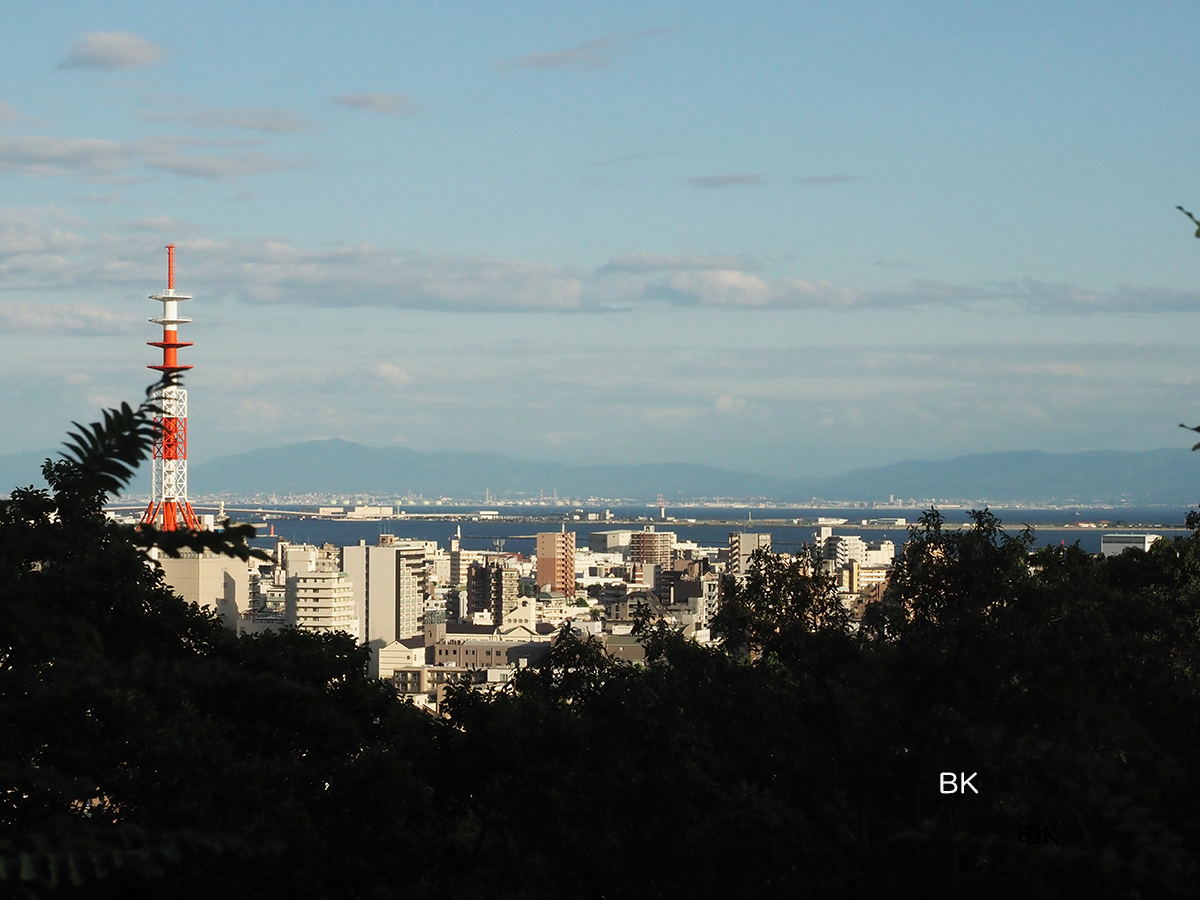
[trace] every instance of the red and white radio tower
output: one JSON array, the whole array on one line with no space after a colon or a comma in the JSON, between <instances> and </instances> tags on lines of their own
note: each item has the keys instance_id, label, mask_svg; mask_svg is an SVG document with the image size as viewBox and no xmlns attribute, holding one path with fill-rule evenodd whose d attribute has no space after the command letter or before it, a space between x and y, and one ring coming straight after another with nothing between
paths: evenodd
<instances>
[{"instance_id":1,"label":"red and white radio tower","mask_svg":"<svg viewBox=\"0 0 1200 900\"><path fill-rule=\"evenodd\" d=\"M142 524L155 524L163 530L199 530L199 522L188 500L187 489L187 395L185 389L175 386L157 388L154 397L163 412L154 420L159 427L153 450L151 501L142 519ZM177 293L174 288L174 245L168 245L168 285L166 291L149 298L164 303L162 316L148 321L164 326L162 341L146 343L163 350L163 364L148 366L165 374L177 374L193 367L178 365L177 350L193 344L178 341L177 326L192 320L178 315L178 301L191 299L190 295Z\"/></svg>"}]
</instances>

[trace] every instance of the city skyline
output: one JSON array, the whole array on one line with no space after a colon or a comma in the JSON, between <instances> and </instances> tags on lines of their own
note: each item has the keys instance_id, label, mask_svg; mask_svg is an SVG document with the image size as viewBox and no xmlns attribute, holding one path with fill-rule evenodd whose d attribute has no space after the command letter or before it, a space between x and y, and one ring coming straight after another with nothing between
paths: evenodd
<instances>
[{"instance_id":1,"label":"city skyline","mask_svg":"<svg viewBox=\"0 0 1200 900\"><path fill-rule=\"evenodd\" d=\"M545 4L425 10L364 3L343 12L309 3L288 19L235 6L129 3L110 8L55 3L9 13L15 41L0 63L0 416L0 454L54 446L69 426L144 390L164 243L178 244L178 286L192 295L191 454L196 461L295 441L336 437L376 446L489 451L571 464L687 461L788 478L991 450L1145 449L1189 444L1175 423L1200 421L1194 365L1200 247L1175 204L1196 211L1195 128L1187 115L1197 80L1188 45L1200 12L1182 4L1104 4L1087 17L1026 4L988 12L934 4L902 12L869 2L835 10L765 3L743 14L713 6L616 4L582 13Z\"/></svg>"}]
</instances>

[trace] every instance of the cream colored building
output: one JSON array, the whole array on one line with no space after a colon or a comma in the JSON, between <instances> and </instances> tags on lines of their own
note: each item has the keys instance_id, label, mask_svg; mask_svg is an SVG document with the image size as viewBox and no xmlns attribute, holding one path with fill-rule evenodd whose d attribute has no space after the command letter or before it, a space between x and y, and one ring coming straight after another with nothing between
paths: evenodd
<instances>
[{"instance_id":1,"label":"cream colored building","mask_svg":"<svg viewBox=\"0 0 1200 900\"><path fill-rule=\"evenodd\" d=\"M760 550L769 553L771 549L771 534L731 532L729 536L729 573L737 575L747 574L751 557L755 551Z\"/></svg>"},{"instance_id":2,"label":"cream colored building","mask_svg":"<svg viewBox=\"0 0 1200 900\"><path fill-rule=\"evenodd\" d=\"M360 624L359 639L370 646L372 654L372 668L377 671L379 650L389 644L421 633L421 621L424 605L421 584L423 579L426 542L390 540L385 546L368 546L364 543L343 547L341 563L352 584L357 617Z\"/></svg>"},{"instance_id":3,"label":"cream colored building","mask_svg":"<svg viewBox=\"0 0 1200 900\"><path fill-rule=\"evenodd\" d=\"M591 619L591 606L580 607L572 603L549 601L537 602L536 608L537 612L537 620L551 625L557 628L566 620L587 619Z\"/></svg>"},{"instance_id":4,"label":"cream colored building","mask_svg":"<svg viewBox=\"0 0 1200 900\"><path fill-rule=\"evenodd\" d=\"M370 672L373 677L391 678L396 670L414 667L424 667L427 655L422 635L402 641L394 641L380 648L374 658L379 670Z\"/></svg>"},{"instance_id":5,"label":"cream colored building","mask_svg":"<svg viewBox=\"0 0 1200 900\"><path fill-rule=\"evenodd\" d=\"M831 563L833 568L843 567L853 560L866 567L889 567L893 564L895 555L895 543L889 540L873 543L864 542L861 537L850 535L833 535L830 527L821 527L816 534L818 548L821 550L823 558Z\"/></svg>"},{"instance_id":6,"label":"cream colored building","mask_svg":"<svg viewBox=\"0 0 1200 900\"><path fill-rule=\"evenodd\" d=\"M882 566L861 566L858 561L852 559L845 566L838 570L838 586L840 590L853 594L858 594L870 587L878 585L886 585L891 573L891 568Z\"/></svg>"},{"instance_id":7,"label":"cream colored building","mask_svg":"<svg viewBox=\"0 0 1200 900\"><path fill-rule=\"evenodd\" d=\"M248 609L250 601L249 591L250 577L247 563L234 557L218 555L206 550L201 553L184 550L178 558L171 558L152 549L151 554L163 571L165 583L186 601L214 611L230 629L236 629L240 615Z\"/></svg>"},{"instance_id":8,"label":"cream colored building","mask_svg":"<svg viewBox=\"0 0 1200 900\"><path fill-rule=\"evenodd\" d=\"M289 574L287 581L287 617L297 628L318 632L343 632L359 640L360 628L352 583L344 572L324 571L312 571L296 574Z\"/></svg>"}]
</instances>

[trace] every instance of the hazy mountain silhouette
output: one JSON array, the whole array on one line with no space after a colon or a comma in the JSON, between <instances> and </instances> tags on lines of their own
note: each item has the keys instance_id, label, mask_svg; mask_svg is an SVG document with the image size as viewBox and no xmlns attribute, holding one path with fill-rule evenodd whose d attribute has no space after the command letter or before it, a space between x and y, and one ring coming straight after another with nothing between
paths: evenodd
<instances>
[{"instance_id":1,"label":"hazy mountain silhouette","mask_svg":"<svg viewBox=\"0 0 1200 900\"><path fill-rule=\"evenodd\" d=\"M667 463L623 466L571 466L555 463L514 459L500 454L459 452L426 453L405 448L375 448L336 439L295 444L219 458L192 467L189 478L194 493L347 493L366 492L482 498L489 489L494 494L539 496L598 496L654 499L659 492L672 498L704 496L723 491L725 496L763 496L783 491L786 481L699 465Z\"/></svg>"},{"instance_id":2,"label":"hazy mountain silhouette","mask_svg":"<svg viewBox=\"0 0 1200 900\"><path fill-rule=\"evenodd\" d=\"M979 502L1191 504L1200 495L1200 457L1182 448L1141 451L1091 451L1069 454L1021 451L966 455L947 460L900 462L889 466L857 470L829 478L786 480L694 464L672 463L619 466L574 466L509 458L500 454L456 452L429 453L403 448L373 448L339 439L301 443L218 458L191 467L192 494L226 493L240 497L263 493L370 493L483 499L485 490L499 496L551 496L625 498L650 501L661 493L667 501L712 497L803 502L815 497L850 501L923 500L935 499Z\"/></svg>"},{"instance_id":3,"label":"hazy mountain silhouette","mask_svg":"<svg viewBox=\"0 0 1200 900\"><path fill-rule=\"evenodd\" d=\"M57 460L61 458L61 447L57 448L22 452L8 454L0 454L0 497L6 496L13 488L27 488L31 486L44 490L47 486L41 474L41 466L47 458ZM148 493L150 489L150 477L148 465L144 463L136 472L124 494L139 494Z\"/></svg>"},{"instance_id":4,"label":"hazy mountain silhouette","mask_svg":"<svg viewBox=\"0 0 1200 900\"><path fill-rule=\"evenodd\" d=\"M858 470L813 482L794 482L788 497L799 501L813 495L858 500L886 500L892 494L899 499L954 498L993 502L1084 503L1194 504L1200 497L1200 457L1181 447L1146 451L1090 451L1059 455L1040 451L1017 451L967 455L941 461L905 461L884 467Z\"/></svg>"},{"instance_id":5,"label":"hazy mountain silhouette","mask_svg":"<svg viewBox=\"0 0 1200 900\"><path fill-rule=\"evenodd\" d=\"M219 494L248 497L257 494L364 493L483 499L486 490L498 496L597 497L652 501L661 493L669 504L699 498L757 499L802 503L815 498L853 502L898 500L1015 503L1193 504L1200 499L1200 456L1182 448L1141 451L1091 451L1069 454L1021 451L966 455L946 460L913 460L821 478L787 480L694 464L592 465L577 466L509 458L501 454L457 452L428 453L404 448L375 448L337 439L300 443L217 458L191 466L189 481L192 495ZM0 491L32 485L45 487L39 472L42 461L58 451L46 450L0 455ZM143 466L128 493L146 493L149 488L148 468Z\"/></svg>"}]
</instances>

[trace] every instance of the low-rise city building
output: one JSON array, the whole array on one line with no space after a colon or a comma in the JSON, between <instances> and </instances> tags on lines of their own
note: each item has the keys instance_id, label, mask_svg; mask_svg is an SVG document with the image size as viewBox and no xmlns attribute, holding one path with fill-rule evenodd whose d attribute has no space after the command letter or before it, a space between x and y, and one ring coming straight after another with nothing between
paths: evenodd
<instances>
[{"instance_id":1,"label":"low-rise city building","mask_svg":"<svg viewBox=\"0 0 1200 900\"><path fill-rule=\"evenodd\" d=\"M1112 533L1101 536L1101 554L1105 556L1116 556L1128 549L1132 548L1144 551L1148 551L1157 540L1161 539L1162 535L1145 533Z\"/></svg>"}]
</instances>

